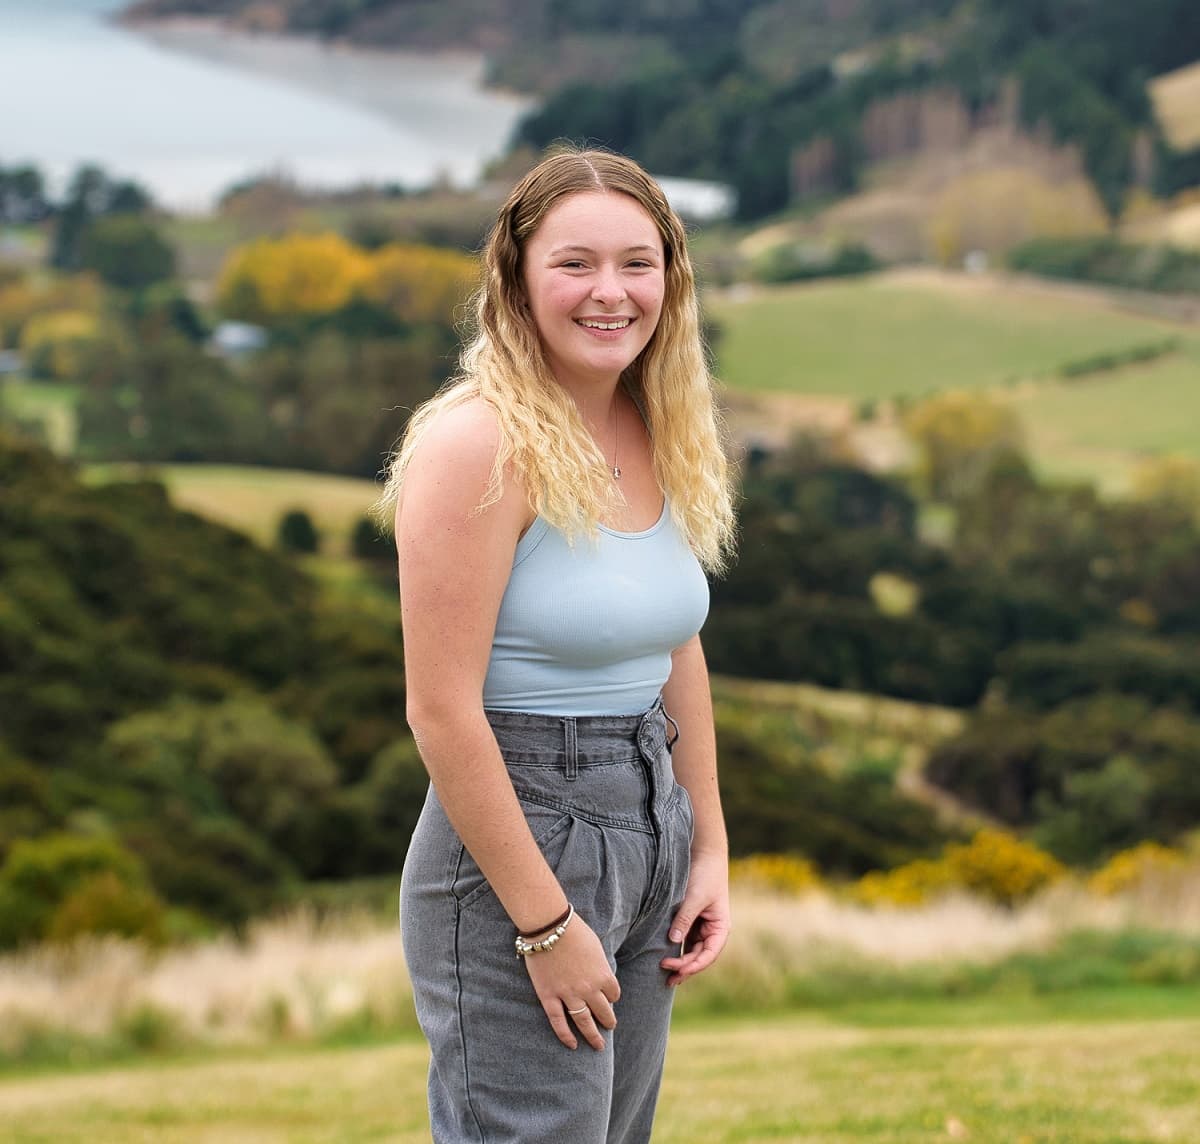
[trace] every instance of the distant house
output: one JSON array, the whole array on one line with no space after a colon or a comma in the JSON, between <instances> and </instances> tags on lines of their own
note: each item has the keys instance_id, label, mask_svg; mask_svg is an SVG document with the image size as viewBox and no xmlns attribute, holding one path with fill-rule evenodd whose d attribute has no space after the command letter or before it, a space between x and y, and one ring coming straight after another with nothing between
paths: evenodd
<instances>
[{"instance_id":1,"label":"distant house","mask_svg":"<svg viewBox=\"0 0 1200 1144\"><path fill-rule=\"evenodd\" d=\"M209 339L208 348L211 353L227 359L237 359L253 353L265 347L269 339L267 330L254 324L238 321L222 321L216 328Z\"/></svg>"},{"instance_id":2,"label":"distant house","mask_svg":"<svg viewBox=\"0 0 1200 1144\"><path fill-rule=\"evenodd\" d=\"M713 222L732 217L736 207L736 193L733 187L726 184L702 180L655 176L672 207L683 217L697 223Z\"/></svg>"}]
</instances>

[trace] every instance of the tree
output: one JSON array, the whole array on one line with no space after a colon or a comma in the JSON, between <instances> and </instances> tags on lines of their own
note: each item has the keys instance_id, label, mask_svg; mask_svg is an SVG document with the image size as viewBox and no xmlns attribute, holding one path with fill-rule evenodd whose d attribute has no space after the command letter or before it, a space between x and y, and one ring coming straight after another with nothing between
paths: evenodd
<instances>
[{"instance_id":1,"label":"tree","mask_svg":"<svg viewBox=\"0 0 1200 1144\"><path fill-rule=\"evenodd\" d=\"M296 234L277 239L263 238L233 250L220 274L216 293L219 307L226 316L271 325L329 315L348 305L371 275L371 261L363 251L334 233L318 234Z\"/></svg>"},{"instance_id":2,"label":"tree","mask_svg":"<svg viewBox=\"0 0 1200 1144\"><path fill-rule=\"evenodd\" d=\"M0 168L0 224L20 224L40 221L48 216L51 206L43 177L40 171L30 165L6 169Z\"/></svg>"},{"instance_id":3,"label":"tree","mask_svg":"<svg viewBox=\"0 0 1200 1144\"><path fill-rule=\"evenodd\" d=\"M139 217L127 215L114 215L98 220L89 227L81 242L80 265L82 269L94 271L108 284L121 289L137 291L173 277L176 269L175 252L152 224Z\"/></svg>"},{"instance_id":4,"label":"tree","mask_svg":"<svg viewBox=\"0 0 1200 1144\"><path fill-rule=\"evenodd\" d=\"M905 418L905 427L920 449L920 471L930 493L937 500L954 501L969 495L979 484L991 467L995 457L1002 452L1018 452L1023 449L1024 437L1019 418L1011 408L981 395L960 391L950 391L924 402L909 412Z\"/></svg>"},{"instance_id":5,"label":"tree","mask_svg":"<svg viewBox=\"0 0 1200 1144\"><path fill-rule=\"evenodd\" d=\"M97 165L84 165L77 170L70 183L65 200L58 211L50 258L51 266L63 270L75 270L80 264L84 240L93 221L109 214L143 214L153 205L149 194L136 184L128 181L114 181Z\"/></svg>"},{"instance_id":6,"label":"tree","mask_svg":"<svg viewBox=\"0 0 1200 1144\"><path fill-rule=\"evenodd\" d=\"M460 253L423 246L392 243L383 247L372 255L369 273L362 287L363 295L373 303L385 308L403 323L429 323L452 327L459 316L458 312L477 282L479 270L476 260Z\"/></svg>"}]
</instances>

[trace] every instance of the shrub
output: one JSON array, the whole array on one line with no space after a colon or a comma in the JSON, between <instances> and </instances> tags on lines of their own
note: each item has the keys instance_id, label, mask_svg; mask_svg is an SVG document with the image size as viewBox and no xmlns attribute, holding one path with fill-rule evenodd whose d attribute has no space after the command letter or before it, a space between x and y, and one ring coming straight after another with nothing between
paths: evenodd
<instances>
[{"instance_id":1,"label":"shrub","mask_svg":"<svg viewBox=\"0 0 1200 1144\"><path fill-rule=\"evenodd\" d=\"M298 553L316 553L320 546L319 534L309 514L305 510L297 509L288 512L281 518L277 534L278 546L287 551Z\"/></svg>"},{"instance_id":2,"label":"shrub","mask_svg":"<svg viewBox=\"0 0 1200 1144\"><path fill-rule=\"evenodd\" d=\"M40 838L15 842L0 872L0 946L10 946L47 937L61 907L86 885L100 879L132 891L146 891L146 880L140 860L112 838L54 834ZM102 914L101 901L106 893L112 898L111 890L92 890L94 901L86 909L83 901L72 907L73 925L88 916L99 918Z\"/></svg>"},{"instance_id":3,"label":"shrub","mask_svg":"<svg viewBox=\"0 0 1200 1144\"><path fill-rule=\"evenodd\" d=\"M891 870L869 872L850 887L850 898L866 905L916 906L953 888L950 869L943 860L919 859Z\"/></svg>"},{"instance_id":4,"label":"shrub","mask_svg":"<svg viewBox=\"0 0 1200 1144\"><path fill-rule=\"evenodd\" d=\"M93 314L80 310L60 310L55 312L40 313L30 318L22 331L20 347L28 360L30 372L35 376L52 380L74 380L81 371L88 348L96 342L99 336L99 323Z\"/></svg>"},{"instance_id":5,"label":"shrub","mask_svg":"<svg viewBox=\"0 0 1200 1144\"><path fill-rule=\"evenodd\" d=\"M984 828L968 843L950 843L937 860L917 860L888 871L868 873L851 887L850 897L865 904L884 904L915 906L952 889L965 889L1008 906L1019 903L1063 876L1067 869L1053 857L1031 844L1003 831Z\"/></svg>"},{"instance_id":6,"label":"shrub","mask_svg":"<svg viewBox=\"0 0 1200 1144\"><path fill-rule=\"evenodd\" d=\"M805 858L787 854L753 854L732 860L730 867L730 876L732 881L745 885L797 895L820 888L821 880L812 862Z\"/></svg>"},{"instance_id":7,"label":"shrub","mask_svg":"<svg viewBox=\"0 0 1200 1144\"><path fill-rule=\"evenodd\" d=\"M969 844L952 844L947 847L944 857L955 883L1008 905L1024 900L1064 875L1067 869L1053 856L1007 832L986 828L978 832Z\"/></svg>"},{"instance_id":8,"label":"shrub","mask_svg":"<svg viewBox=\"0 0 1200 1144\"><path fill-rule=\"evenodd\" d=\"M1088 878L1087 886L1090 891L1098 895L1108 897L1123 893L1137 886L1146 879L1180 867L1186 858L1183 851L1150 841L1146 841L1114 855Z\"/></svg>"},{"instance_id":9,"label":"shrub","mask_svg":"<svg viewBox=\"0 0 1200 1144\"><path fill-rule=\"evenodd\" d=\"M1051 277L1088 281L1127 288L1182 293L1200 293L1200 254L1166 246L1150 246L1125 243L1108 236L1082 238L1040 238L1026 243L1011 252L1008 263L1015 269Z\"/></svg>"},{"instance_id":10,"label":"shrub","mask_svg":"<svg viewBox=\"0 0 1200 1144\"><path fill-rule=\"evenodd\" d=\"M881 266L870 250L859 244L851 243L833 247L823 243L810 244L792 243L773 247L757 260L751 268L751 276L760 283L773 284L822 278L850 276L872 272Z\"/></svg>"},{"instance_id":11,"label":"shrub","mask_svg":"<svg viewBox=\"0 0 1200 1144\"><path fill-rule=\"evenodd\" d=\"M351 551L356 558L370 561L389 562L394 556L394 547L390 536L384 534L374 519L369 516L364 516L358 520L353 529L351 537Z\"/></svg>"},{"instance_id":12,"label":"shrub","mask_svg":"<svg viewBox=\"0 0 1200 1144\"><path fill-rule=\"evenodd\" d=\"M50 920L45 936L51 941L66 942L87 934L113 934L145 940L156 945L165 941L164 907L157 895L147 888L130 886L108 870L84 882L61 903Z\"/></svg>"}]
</instances>

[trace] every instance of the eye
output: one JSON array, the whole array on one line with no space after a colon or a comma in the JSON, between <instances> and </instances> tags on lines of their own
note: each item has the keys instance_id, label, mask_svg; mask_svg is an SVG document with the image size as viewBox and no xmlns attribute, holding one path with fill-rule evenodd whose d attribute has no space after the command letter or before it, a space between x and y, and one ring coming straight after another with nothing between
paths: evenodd
<instances>
[{"instance_id":1,"label":"eye","mask_svg":"<svg viewBox=\"0 0 1200 1144\"><path fill-rule=\"evenodd\" d=\"M579 269L584 268L585 264L582 260L574 259L563 262L561 266L568 269Z\"/></svg>"}]
</instances>

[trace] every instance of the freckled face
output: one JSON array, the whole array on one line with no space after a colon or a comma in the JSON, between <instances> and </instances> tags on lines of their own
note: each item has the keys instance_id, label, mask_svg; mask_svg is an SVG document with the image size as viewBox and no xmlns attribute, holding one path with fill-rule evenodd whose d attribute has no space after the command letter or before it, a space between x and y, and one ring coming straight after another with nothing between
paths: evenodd
<instances>
[{"instance_id":1,"label":"freckled face","mask_svg":"<svg viewBox=\"0 0 1200 1144\"><path fill-rule=\"evenodd\" d=\"M661 314L665 283L665 256L661 237L651 217L634 198L619 192L583 192L561 199L546 214L525 247L523 277L530 308L553 374L565 386L615 380L649 342Z\"/></svg>"}]
</instances>

